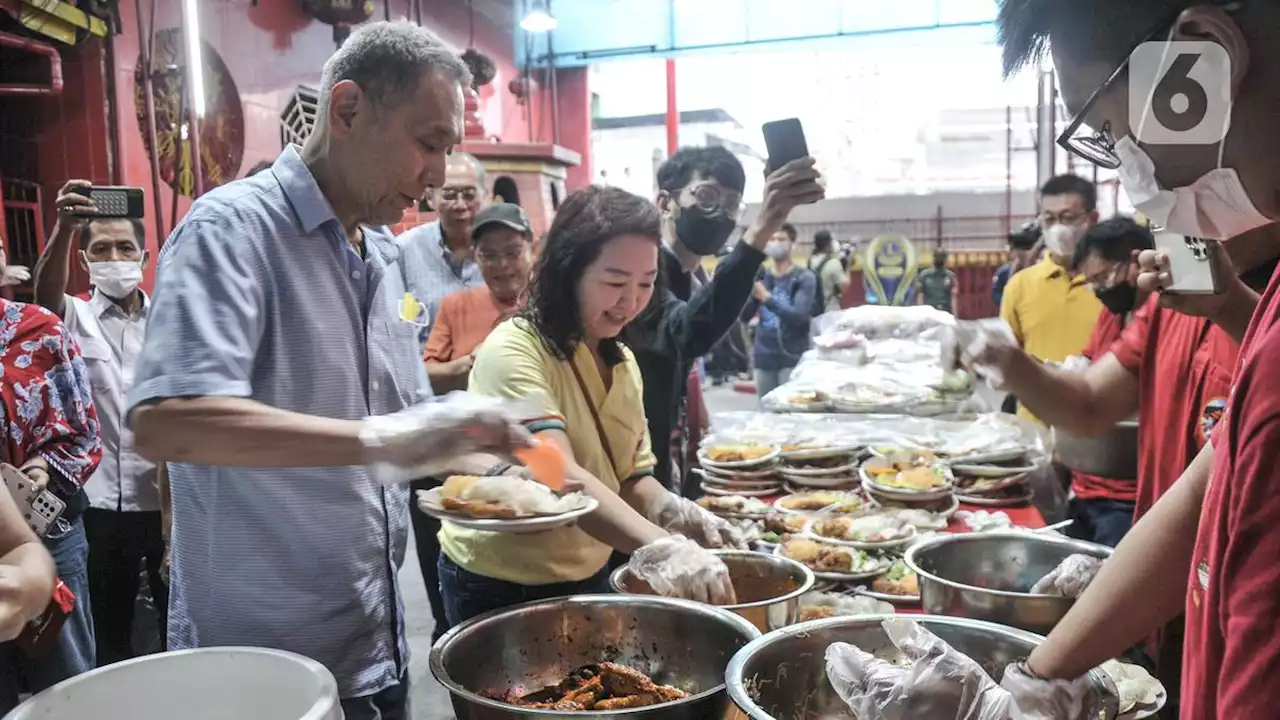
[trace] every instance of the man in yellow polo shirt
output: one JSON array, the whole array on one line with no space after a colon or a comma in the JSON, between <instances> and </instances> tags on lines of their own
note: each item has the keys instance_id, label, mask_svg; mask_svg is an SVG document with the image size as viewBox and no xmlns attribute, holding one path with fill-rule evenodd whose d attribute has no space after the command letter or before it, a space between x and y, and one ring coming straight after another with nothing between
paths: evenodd
<instances>
[{"instance_id":1,"label":"man in yellow polo shirt","mask_svg":"<svg viewBox=\"0 0 1280 720\"><path fill-rule=\"evenodd\" d=\"M1040 221L1046 252L1040 262L1013 275L1006 286L1001 304L1000 316L1008 323L1025 352L1042 361L1061 362L1073 355L1080 355L1087 344L1103 307L1083 275L1073 273L1069 268L1078 241L1098 220L1095 186L1084 178L1071 174L1052 177L1040 189ZM1033 420L1037 419L1019 403L1018 416Z\"/></svg>"}]
</instances>

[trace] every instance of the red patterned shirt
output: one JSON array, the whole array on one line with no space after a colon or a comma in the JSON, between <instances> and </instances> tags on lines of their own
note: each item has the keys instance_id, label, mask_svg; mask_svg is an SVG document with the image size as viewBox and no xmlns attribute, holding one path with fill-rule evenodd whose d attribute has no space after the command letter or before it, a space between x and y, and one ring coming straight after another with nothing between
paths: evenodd
<instances>
[{"instance_id":1,"label":"red patterned shirt","mask_svg":"<svg viewBox=\"0 0 1280 720\"><path fill-rule=\"evenodd\" d=\"M0 299L0 426L3 433L3 456L11 465L20 466L37 456L43 458L51 468L82 487L99 464L102 454L97 417L92 401L89 377L76 342L56 316L41 307Z\"/></svg>"}]
</instances>

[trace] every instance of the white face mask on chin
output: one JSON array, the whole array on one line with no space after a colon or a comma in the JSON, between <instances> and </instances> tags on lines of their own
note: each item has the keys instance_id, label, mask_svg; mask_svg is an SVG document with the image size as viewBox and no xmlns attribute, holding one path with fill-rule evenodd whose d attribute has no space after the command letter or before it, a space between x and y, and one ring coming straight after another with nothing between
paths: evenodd
<instances>
[{"instance_id":1,"label":"white face mask on chin","mask_svg":"<svg viewBox=\"0 0 1280 720\"><path fill-rule=\"evenodd\" d=\"M130 295L140 284L143 274L141 265L137 262L129 261L101 261L89 263L89 272L91 284L109 297L116 299L121 299Z\"/></svg>"}]
</instances>

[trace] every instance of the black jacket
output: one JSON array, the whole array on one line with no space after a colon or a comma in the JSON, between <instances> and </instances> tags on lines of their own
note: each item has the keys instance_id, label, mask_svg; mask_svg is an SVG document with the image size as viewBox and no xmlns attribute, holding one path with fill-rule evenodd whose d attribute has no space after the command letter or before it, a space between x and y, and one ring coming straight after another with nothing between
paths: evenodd
<instances>
[{"instance_id":1,"label":"black jacket","mask_svg":"<svg viewBox=\"0 0 1280 720\"><path fill-rule=\"evenodd\" d=\"M695 361L709 352L734 324L751 294L757 274L765 258L764 253L740 241L735 248L721 260L712 279L693 293L691 275L684 271L675 253L664 245L661 252L660 263L666 289L654 297L649 306L628 328L625 338L636 357L643 379L645 408L652 447L657 460L655 475L664 485L671 486L670 437L686 392L687 378Z\"/></svg>"}]
</instances>

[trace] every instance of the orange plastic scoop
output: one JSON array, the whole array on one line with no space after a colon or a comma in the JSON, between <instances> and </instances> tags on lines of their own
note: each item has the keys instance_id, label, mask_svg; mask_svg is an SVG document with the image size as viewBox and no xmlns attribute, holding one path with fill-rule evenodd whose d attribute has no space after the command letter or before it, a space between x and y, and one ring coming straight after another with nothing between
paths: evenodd
<instances>
[{"instance_id":1,"label":"orange plastic scoop","mask_svg":"<svg viewBox=\"0 0 1280 720\"><path fill-rule=\"evenodd\" d=\"M566 475L566 465L564 457L558 448L554 444L533 438L531 447L516 449L515 456L529 469L535 480L558 492L564 488Z\"/></svg>"}]
</instances>

